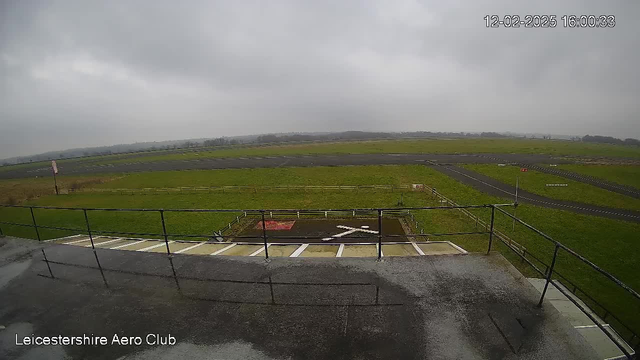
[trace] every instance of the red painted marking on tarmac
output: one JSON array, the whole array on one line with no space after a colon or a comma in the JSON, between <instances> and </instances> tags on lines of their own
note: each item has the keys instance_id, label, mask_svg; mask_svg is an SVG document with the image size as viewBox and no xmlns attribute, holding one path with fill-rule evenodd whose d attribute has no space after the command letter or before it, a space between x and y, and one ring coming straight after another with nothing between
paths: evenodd
<instances>
[{"instance_id":1,"label":"red painted marking on tarmac","mask_svg":"<svg viewBox=\"0 0 640 360\"><path fill-rule=\"evenodd\" d=\"M291 230L295 223L295 221L283 221L267 220L269 221L265 221L265 226L266 230L277 230L275 231ZM255 227L255 229L262 229L263 227L262 221L259 221Z\"/></svg>"}]
</instances>

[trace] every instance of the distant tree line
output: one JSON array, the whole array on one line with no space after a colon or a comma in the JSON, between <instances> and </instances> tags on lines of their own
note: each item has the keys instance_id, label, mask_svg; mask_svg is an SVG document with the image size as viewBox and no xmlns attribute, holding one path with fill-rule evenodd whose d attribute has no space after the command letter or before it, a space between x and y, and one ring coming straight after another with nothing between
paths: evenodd
<instances>
[{"instance_id":1,"label":"distant tree line","mask_svg":"<svg viewBox=\"0 0 640 360\"><path fill-rule=\"evenodd\" d=\"M593 136L587 135L582 138L583 143L584 142L599 143L603 143L623 145L629 145L640 146L640 140L632 138L627 138L623 140L621 139L608 136L598 136L600 135Z\"/></svg>"}]
</instances>

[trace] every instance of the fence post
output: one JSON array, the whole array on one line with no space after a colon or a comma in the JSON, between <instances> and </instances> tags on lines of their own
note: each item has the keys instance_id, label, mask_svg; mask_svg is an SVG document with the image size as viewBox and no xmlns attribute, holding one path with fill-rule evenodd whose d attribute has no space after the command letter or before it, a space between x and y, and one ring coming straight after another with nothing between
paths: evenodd
<instances>
[{"instance_id":1,"label":"fence post","mask_svg":"<svg viewBox=\"0 0 640 360\"><path fill-rule=\"evenodd\" d=\"M93 250L95 250L95 248L91 230L86 209L83 209L86 225L88 233L92 247Z\"/></svg>"},{"instance_id":2,"label":"fence post","mask_svg":"<svg viewBox=\"0 0 640 360\"><path fill-rule=\"evenodd\" d=\"M42 253L45 261L47 265L51 278L55 278L50 267L50 265L46 256L46 254L43 248L41 248Z\"/></svg>"},{"instance_id":3,"label":"fence post","mask_svg":"<svg viewBox=\"0 0 640 360\"><path fill-rule=\"evenodd\" d=\"M169 255L172 255L171 254L168 242L168 237L166 229L165 221L164 216L164 210L159 210L161 217L162 224L163 234L165 241L166 248L168 256Z\"/></svg>"},{"instance_id":4,"label":"fence post","mask_svg":"<svg viewBox=\"0 0 640 360\"><path fill-rule=\"evenodd\" d=\"M0 228L0 238L4 237L4 234L1 227Z\"/></svg>"},{"instance_id":5,"label":"fence post","mask_svg":"<svg viewBox=\"0 0 640 360\"><path fill-rule=\"evenodd\" d=\"M491 249L494 231L494 224L495 210L495 206L493 205L491 205L492 210L491 214L490 231L489 241L487 255L490 253Z\"/></svg>"},{"instance_id":6,"label":"fence post","mask_svg":"<svg viewBox=\"0 0 640 360\"><path fill-rule=\"evenodd\" d=\"M381 260L382 254L382 247L381 249L382 243L382 212L379 208L378 211L378 260Z\"/></svg>"},{"instance_id":7,"label":"fence post","mask_svg":"<svg viewBox=\"0 0 640 360\"><path fill-rule=\"evenodd\" d=\"M266 231L266 227L264 211L263 209L261 212L262 223L263 237L265 252L265 259L268 260L269 258L268 251L267 236Z\"/></svg>"},{"instance_id":8,"label":"fence post","mask_svg":"<svg viewBox=\"0 0 640 360\"><path fill-rule=\"evenodd\" d=\"M547 274L545 285L540 298L539 302L537 306L541 308L547 289L552 277L553 271L555 264L559 248L559 246L556 242L556 244L552 261Z\"/></svg>"},{"instance_id":9,"label":"fence post","mask_svg":"<svg viewBox=\"0 0 640 360\"><path fill-rule=\"evenodd\" d=\"M30 207L30 211L34 227L34 229L35 229L38 241L41 241L41 239L40 235L36 221L33 210L33 207Z\"/></svg>"}]
</instances>

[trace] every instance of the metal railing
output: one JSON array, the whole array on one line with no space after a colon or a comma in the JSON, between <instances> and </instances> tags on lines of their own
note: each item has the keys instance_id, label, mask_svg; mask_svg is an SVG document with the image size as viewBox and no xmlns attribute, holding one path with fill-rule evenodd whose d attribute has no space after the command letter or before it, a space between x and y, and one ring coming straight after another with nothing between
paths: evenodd
<instances>
[{"instance_id":1,"label":"metal railing","mask_svg":"<svg viewBox=\"0 0 640 360\"><path fill-rule=\"evenodd\" d=\"M555 270L558 253L562 250L587 265L632 296L636 301L640 300L640 296L636 291L570 248L556 241L546 234L505 211L502 207L517 206L516 204L459 205L447 199L449 206L380 208L338 209L161 209L93 208L8 205L0 205L0 207L29 209L31 224L0 221L0 225L30 227L34 229L38 240L42 240L40 229L82 232L87 232L96 260L99 264L93 235L119 234L141 236L159 236L164 240L167 255L172 256L169 244L169 237L200 238L212 238L211 234L183 234L169 233L166 226L165 213L217 213L240 214L226 227L229 229L242 218L249 216L259 217L262 225L261 238L264 249L265 259L269 260L269 238L274 238L267 233L266 219L274 216L309 216L348 215L378 218L378 233L370 235L376 239L378 254L378 259L382 259L383 238L426 238L430 236L445 236L489 234L487 254L491 251L493 238L496 237L537 272L545 277L546 281L538 305L542 306L549 284L553 284L560 292L567 292L552 279L554 274L574 287L574 293L578 287ZM412 212L421 210L460 210L482 225L484 230L476 231L426 234L423 230L418 234L384 234L382 223L383 216L413 216ZM157 213L162 229L162 233L144 232L128 232L108 230L92 230L88 213L97 211ZM536 233L554 245L553 257L549 266L530 253L528 259L526 249L495 229L495 220L496 210ZM33 209L40 209L82 212L86 228L76 228L39 225ZM581 304L568 294L567 298L585 313L617 346L631 360L633 356L610 329L604 326ZM632 334L629 339L625 339L632 347L637 348L640 344L640 339L636 332L609 311L605 310ZM491 209L491 220L488 224L469 212L470 209ZM278 239L320 240L326 236L287 236L277 235ZM259 238L255 235L224 235L222 231L216 235L228 239ZM600 307L605 308L583 290L580 291ZM530 257L546 267L544 271L534 264ZM433 195L446 199L435 190L431 189ZM343 239L356 238L362 239L362 236L344 236ZM4 234L1 227L0 234Z\"/></svg>"},{"instance_id":2,"label":"metal railing","mask_svg":"<svg viewBox=\"0 0 640 360\"><path fill-rule=\"evenodd\" d=\"M203 238L208 239L218 237L223 240L234 239L256 239L256 235L223 235L244 217L252 216L259 217L263 226L261 238L265 248L265 258L268 259L268 241L271 236L267 232L266 225L266 217L271 218L275 216L289 216L293 217L308 216L348 215L373 218L377 218L378 224L377 236L371 235L376 241L370 243L377 243L379 260L382 256L383 238L387 239L402 238L427 238L431 236L449 236L483 234L489 234L489 252L493 235L493 228L481 231L438 233L402 234L385 234L382 225L382 216L397 216L408 215L413 219L412 211L425 210L490 209L494 215L495 208L501 206L509 206L513 204L485 204L483 205L467 205L419 207L379 208L324 209L163 209L99 208L83 208L15 205L0 205L0 207L29 209L32 222L28 224L5 221L0 221L0 225L30 227L35 230L37 240L42 241L40 229L79 232L86 232L89 236L92 248L96 249L93 240L94 235L156 236L164 239L168 255L171 255L169 244L169 238ZM121 231L113 230L92 230L88 212L109 212L132 212L157 213L159 221L162 227L162 233ZM238 214L226 227L212 234L191 234L169 233L166 229L165 213L217 213ZM34 209L56 210L82 212L84 218L85 228L38 225ZM277 239L321 240L327 236L294 236L278 235ZM362 236L347 236L341 236L341 239L362 239Z\"/></svg>"}]
</instances>

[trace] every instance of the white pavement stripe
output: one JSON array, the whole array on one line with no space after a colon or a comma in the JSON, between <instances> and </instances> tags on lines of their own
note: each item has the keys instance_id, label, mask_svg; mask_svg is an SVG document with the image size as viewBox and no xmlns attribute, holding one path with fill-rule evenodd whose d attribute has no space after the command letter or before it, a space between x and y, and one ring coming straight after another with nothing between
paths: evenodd
<instances>
[{"instance_id":1,"label":"white pavement stripe","mask_svg":"<svg viewBox=\"0 0 640 360\"><path fill-rule=\"evenodd\" d=\"M97 242L96 244L94 240L94 245L96 246L101 245L112 243L122 240L122 238L116 238L111 240L98 243ZM88 247L92 245L84 245Z\"/></svg>"},{"instance_id":2,"label":"white pavement stripe","mask_svg":"<svg viewBox=\"0 0 640 360\"><path fill-rule=\"evenodd\" d=\"M297 257L310 245L308 244L302 244L299 248L294 251L295 252L291 254L290 257Z\"/></svg>"},{"instance_id":3,"label":"white pavement stripe","mask_svg":"<svg viewBox=\"0 0 640 360\"><path fill-rule=\"evenodd\" d=\"M237 244L234 243L219 250L215 251L216 252L209 254L213 256L216 255L217 255L237 245Z\"/></svg>"},{"instance_id":4,"label":"white pavement stripe","mask_svg":"<svg viewBox=\"0 0 640 360\"><path fill-rule=\"evenodd\" d=\"M190 250L196 248L205 244L205 242L201 242L201 243L195 245L179 250L175 252L173 253L175 254L182 253Z\"/></svg>"},{"instance_id":5,"label":"white pavement stripe","mask_svg":"<svg viewBox=\"0 0 640 360\"><path fill-rule=\"evenodd\" d=\"M78 234L77 235L73 235L64 237L51 239L42 241L44 242L48 242L59 241L67 239L67 240L69 239L76 238L81 236L85 236L86 235Z\"/></svg>"},{"instance_id":6,"label":"white pavement stripe","mask_svg":"<svg viewBox=\"0 0 640 360\"><path fill-rule=\"evenodd\" d=\"M423 256L425 255L422 249L414 242L410 243L412 244L414 248L419 254Z\"/></svg>"},{"instance_id":7,"label":"white pavement stripe","mask_svg":"<svg viewBox=\"0 0 640 360\"><path fill-rule=\"evenodd\" d=\"M160 244L153 245L148 247L137 250L137 251L142 252L146 251L163 246L165 246L165 242L161 242ZM169 241L168 244L171 244L175 241Z\"/></svg>"},{"instance_id":8,"label":"white pavement stripe","mask_svg":"<svg viewBox=\"0 0 640 360\"><path fill-rule=\"evenodd\" d=\"M344 244L340 244L339 246L338 253L337 251L336 257L342 257L342 256L344 249L345 245Z\"/></svg>"},{"instance_id":9,"label":"white pavement stripe","mask_svg":"<svg viewBox=\"0 0 640 360\"><path fill-rule=\"evenodd\" d=\"M77 240L73 241L64 243L64 244L69 245L75 244L81 242L85 241L89 241L90 239L88 238L86 239Z\"/></svg>"},{"instance_id":10,"label":"white pavement stripe","mask_svg":"<svg viewBox=\"0 0 640 360\"><path fill-rule=\"evenodd\" d=\"M262 247L253 253L248 256L255 256L261 253L265 250L265 247ZM267 248L271 246L271 244L267 244Z\"/></svg>"},{"instance_id":11,"label":"white pavement stripe","mask_svg":"<svg viewBox=\"0 0 640 360\"><path fill-rule=\"evenodd\" d=\"M118 249L130 246L137 244L143 243L144 242L148 240L142 240L140 241L139 241L131 243L118 246L111 248L112 249Z\"/></svg>"}]
</instances>

